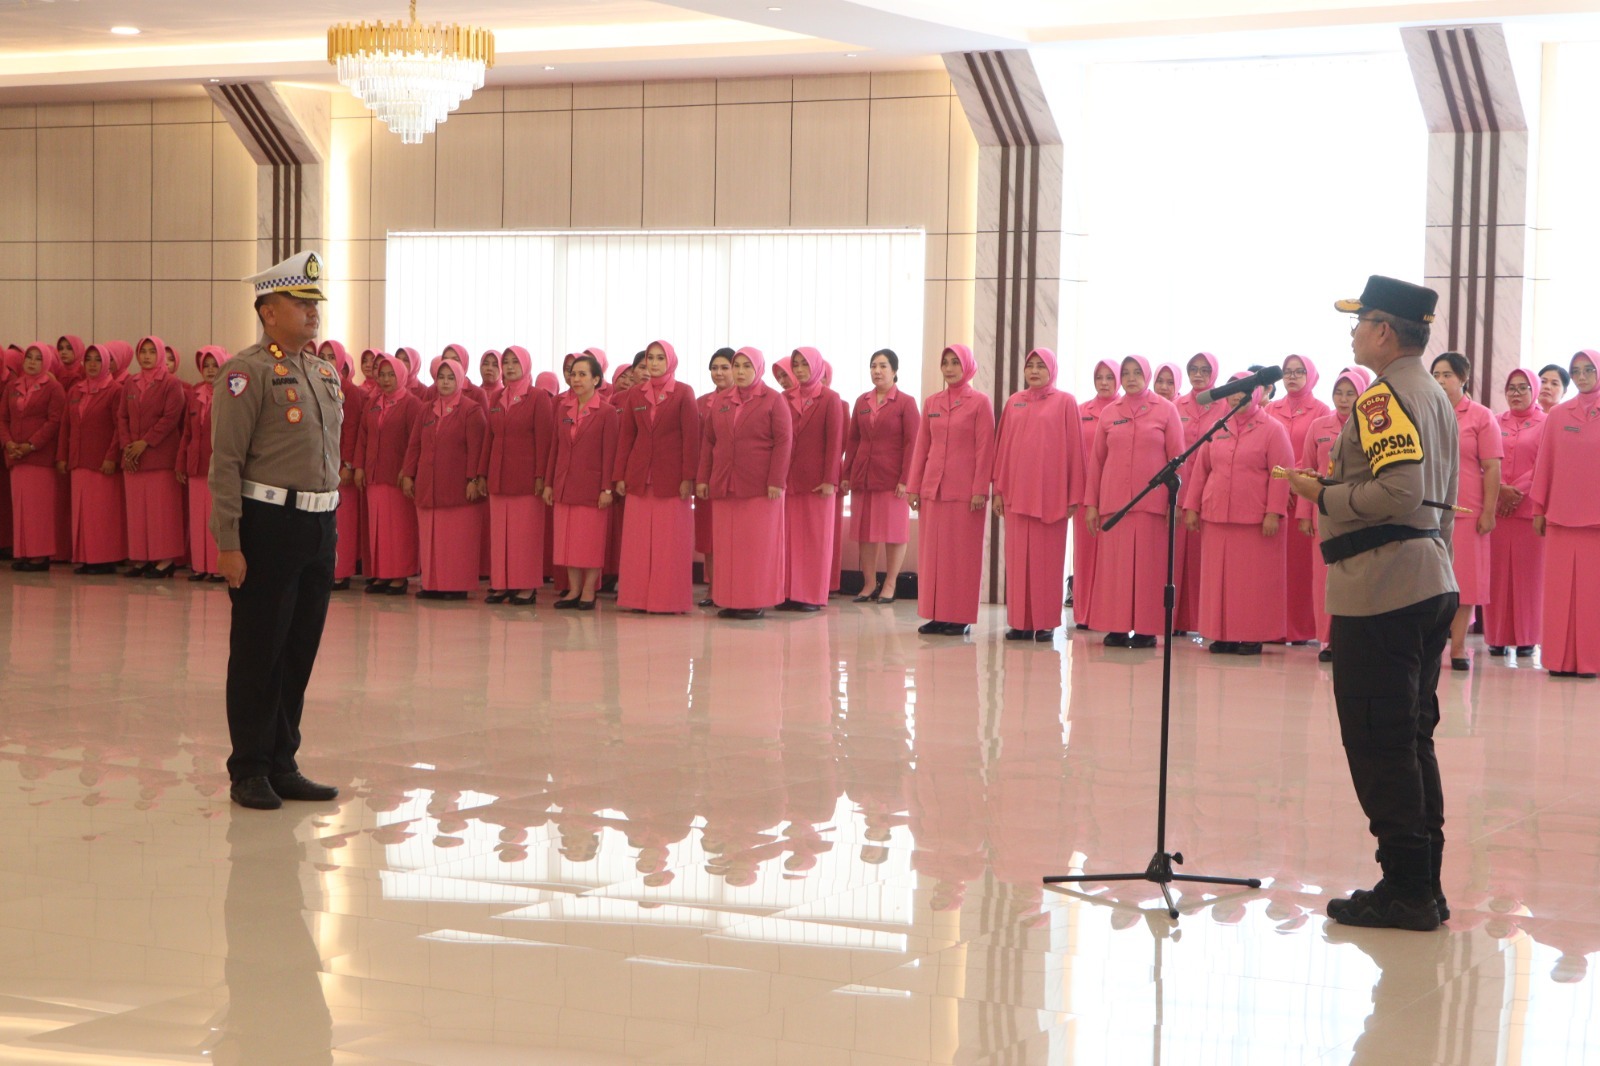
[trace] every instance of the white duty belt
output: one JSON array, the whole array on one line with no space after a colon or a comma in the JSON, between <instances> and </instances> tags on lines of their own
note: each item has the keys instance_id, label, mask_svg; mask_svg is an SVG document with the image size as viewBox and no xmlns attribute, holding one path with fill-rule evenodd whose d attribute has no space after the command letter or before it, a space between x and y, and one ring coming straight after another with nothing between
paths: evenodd
<instances>
[{"instance_id":1,"label":"white duty belt","mask_svg":"<svg viewBox=\"0 0 1600 1066\"><path fill-rule=\"evenodd\" d=\"M340 495L337 490L326 492L310 492L285 489L244 480L241 489L242 497L277 506L288 506L305 512L322 513L336 510L339 504Z\"/></svg>"}]
</instances>

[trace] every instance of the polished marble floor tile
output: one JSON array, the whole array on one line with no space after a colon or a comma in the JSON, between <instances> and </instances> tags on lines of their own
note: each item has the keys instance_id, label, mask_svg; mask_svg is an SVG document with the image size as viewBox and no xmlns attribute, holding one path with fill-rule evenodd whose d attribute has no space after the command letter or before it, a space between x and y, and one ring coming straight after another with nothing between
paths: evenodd
<instances>
[{"instance_id":1,"label":"polished marble floor tile","mask_svg":"<svg viewBox=\"0 0 1600 1066\"><path fill-rule=\"evenodd\" d=\"M1600 996L1589 964L1600 942L1600 687L1548 678L1532 662L1491 658L1475 637L1470 674L1444 674L1438 748L1446 783L1450 925L1436 935L1344 929L1322 917L1327 899L1373 881L1372 843L1348 785L1326 668L1310 648L1269 647L1259 659L1214 658L1192 639L1175 645L1167 847L1186 856L1180 872L1265 879L1262 889L1175 885L1181 918L1168 920L1157 885L1130 880L1044 887L1045 874L1142 871L1155 849L1161 653L1111 649L1068 627L1049 645L1006 644L998 608L965 641L916 635L913 604L865 610L838 600L825 613L744 624L599 611L588 615L336 596L306 712L304 769L343 788L339 801L262 814L228 805L223 706L229 603L219 587L0 573L0 1065L119 1062L369 1066L692 1064L1379 1064L1600 1062Z\"/></svg>"}]
</instances>

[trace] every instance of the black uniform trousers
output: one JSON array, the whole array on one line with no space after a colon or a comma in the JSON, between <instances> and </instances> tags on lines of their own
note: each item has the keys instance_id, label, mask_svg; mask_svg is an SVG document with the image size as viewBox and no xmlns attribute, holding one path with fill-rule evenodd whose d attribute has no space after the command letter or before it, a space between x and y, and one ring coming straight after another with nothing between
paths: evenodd
<instances>
[{"instance_id":1,"label":"black uniform trousers","mask_svg":"<svg viewBox=\"0 0 1600 1066\"><path fill-rule=\"evenodd\" d=\"M1378 844L1385 878L1404 890L1422 891L1436 876L1444 842L1442 789L1432 736L1440 718L1437 694L1441 660L1459 595L1453 591L1375 616L1332 616L1331 624L1335 697L1342 737L1356 794Z\"/></svg>"},{"instance_id":2,"label":"black uniform trousers","mask_svg":"<svg viewBox=\"0 0 1600 1066\"><path fill-rule=\"evenodd\" d=\"M312 513L247 499L242 501L240 542L247 566L244 583L230 592L232 611L226 698L232 753L227 763L231 780L295 771L305 692L319 648L334 579L337 533L336 512Z\"/></svg>"}]
</instances>

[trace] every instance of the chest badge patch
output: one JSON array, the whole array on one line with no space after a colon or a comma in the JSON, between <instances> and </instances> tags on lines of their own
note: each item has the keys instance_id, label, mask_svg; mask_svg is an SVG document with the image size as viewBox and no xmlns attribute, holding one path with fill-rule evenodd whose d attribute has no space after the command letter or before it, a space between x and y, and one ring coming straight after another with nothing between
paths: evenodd
<instances>
[{"instance_id":1,"label":"chest badge patch","mask_svg":"<svg viewBox=\"0 0 1600 1066\"><path fill-rule=\"evenodd\" d=\"M304 414L301 408L294 406L290 406L286 412L286 419L288 423L296 425L303 421Z\"/></svg>"},{"instance_id":2,"label":"chest badge patch","mask_svg":"<svg viewBox=\"0 0 1600 1066\"><path fill-rule=\"evenodd\" d=\"M248 389L249 377L247 373L240 371L227 373L226 380L226 387L229 394L235 397L239 397Z\"/></svg>"},{"instance_id":3,"label":"chest badge patch","mask_svg":"<svg viewBox=\"0 0 1600 1066\"><path fill-rule=\"evenodd\" d=\"M280 363L273 366L273 370L274 374L280 377L286 377L290 372L288 367Z\"/></svg>"},{"instance_id":4,"label":"chest badge patch","mask_svg":"<svg viewBox=\"0 0 1600 1066\"><path fill-rule=\"evenodd\" d=\"M289 402L294 403L299 401L299 396L297 390L292 387L285 389L285 394L286 398Z\"/></svg>"},{"instance_id":5,"label":"chest badge patch","mask_svg":"<svg viewBox=\"0 0 1600 1066\"><path fill-rule=\"evenodd\" d=\"M331 379L334 376L333 371L326 366L320 366L318 369L322 377Z\"/></svg>"}]
</instances>

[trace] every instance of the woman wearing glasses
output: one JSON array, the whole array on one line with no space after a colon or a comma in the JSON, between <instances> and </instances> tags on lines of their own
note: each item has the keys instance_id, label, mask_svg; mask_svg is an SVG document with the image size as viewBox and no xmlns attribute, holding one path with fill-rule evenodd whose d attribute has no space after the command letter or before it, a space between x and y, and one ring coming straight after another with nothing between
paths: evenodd
<instances>
[{"instance_id":1,"label":"woman wearing glasses","mask_svg":"<svg viewBox=\"0 0 1600 1066\"><path fill-rule=\"evenodd\" d=\"M1533 531L1533 509L1528 497L1547 416L1535 401L1534 378L1529 371L1518 367L1507 376L1504 393L1508 409L1497 418L1504 452L1501 483L1496 506L1497 523L1491 538L1491 574L1490 601L1485 610L1485 636L1492 656L1503 656L1512 647L1518 657L1530 656L1539 642L1544 590L1545 544Z\"/></svg>"},{"instance_id":2,"label":"woman wearing glasses","mask_svg":"<svg viewBox=\"0 0 1600 1066\"><path fill-rule=\"evenodd\" d=\"M1319 552L1317 541L1294 528L1285 531L1286 640L1291 643L1305 643L1317 638L1319 626L1311 588L1314 573L1313 555ZM1287 431L1293 456L1301 455L1312 424L1332 411L1328 405L1314 396L1313 391L1319 379L1316 367L1308 357L1290 354L1283 362L1285 396L1268 404L1267 410Z\"/></svg>"},{"instance_id":3,"label":"woman wearing glasses","mask_svg":"<svg viewBox=\"0 0 1600 1066\"><path fill-rule=\"evenodd\" d=\"M1579 395L1556 406L1548 415L1530 493L1533 503L1535 533L1546 537L1545 601L1541 636L1543 664L1554 677L1594 678L1600 670L1600 585L1593 562L1600 554L1600 493L1594 492L1593 473L1600 461L1600 381L1596 369L1600 352L1584 350L1574 354L1568 369Z\"/></svg>"},{"instance_id":4,"label":"woman wearing glasses","mask_svg":"<svg viewBox=\"0 0 1600 1066\"><path fill-rule=\"evenodd\" d=\"M1498 425L1489 409L1465 395L1471 381L1471 363L1461 354L1447 351L1434 359L1430 370L1445 392L1455 410L1459 433L1460 465L1457 504L1465 510L1456 514L1451 543L1455 577L1460 591L1459 605L1451 627L1451 669L1458 672L1470 669L1465 649L1466 631L1475 606L1490 602L1490 535L1496 524L1495 504L1499 497L1503 447Z\"/></svg>"}]
</instances>

